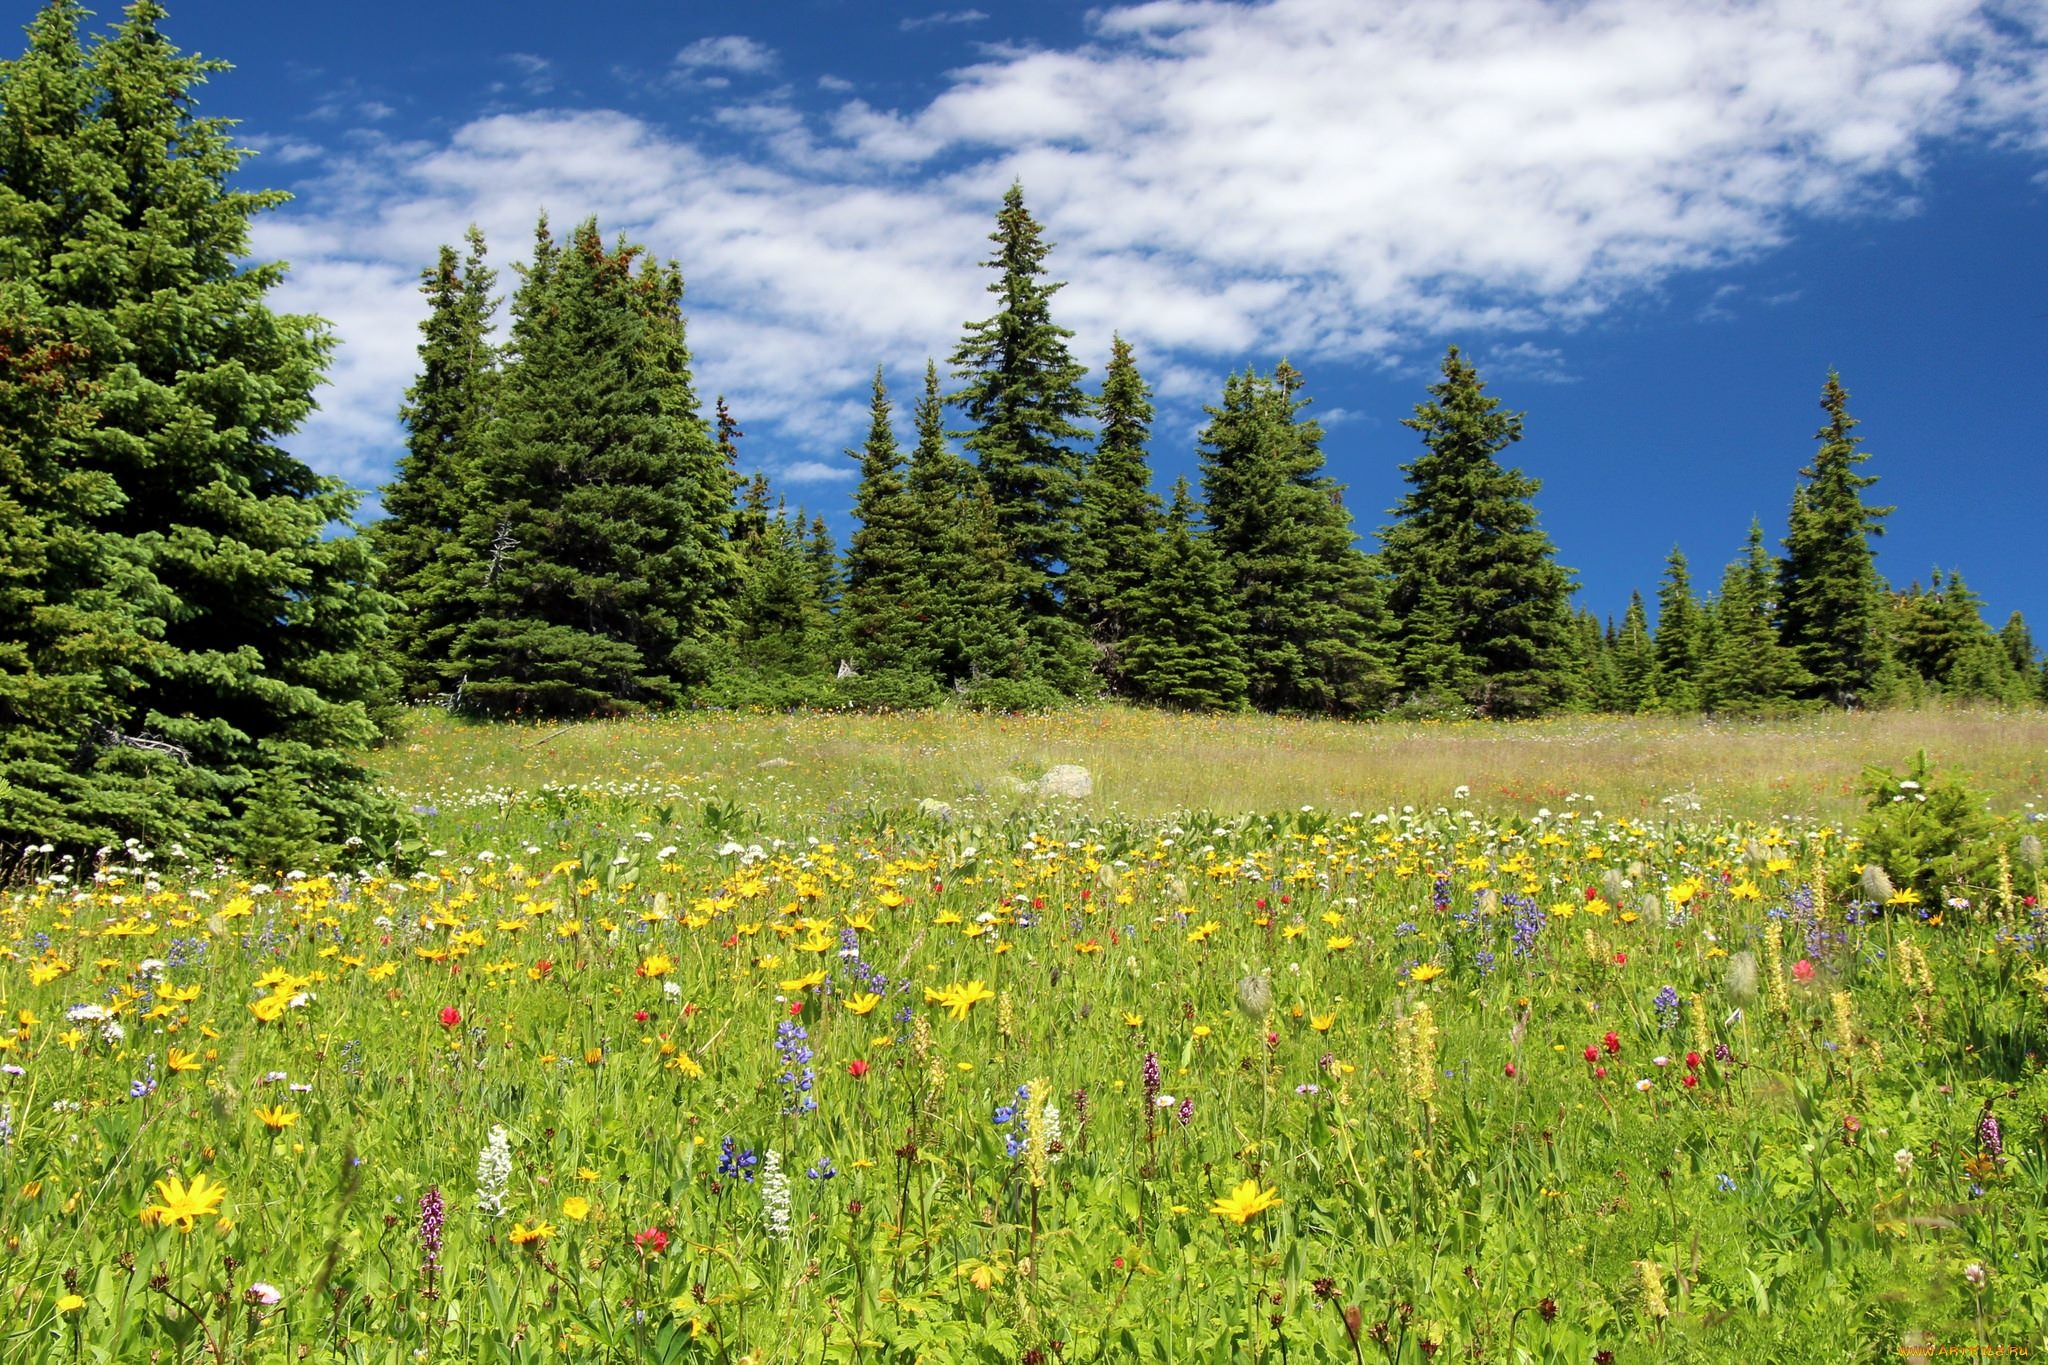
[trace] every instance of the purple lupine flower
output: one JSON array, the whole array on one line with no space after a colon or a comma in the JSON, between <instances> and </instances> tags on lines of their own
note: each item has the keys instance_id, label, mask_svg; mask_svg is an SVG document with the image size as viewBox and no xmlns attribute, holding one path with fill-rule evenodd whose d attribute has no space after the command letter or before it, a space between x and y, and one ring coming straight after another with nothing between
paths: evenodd
<instances>
[{"instance_id":1,"label":"purple lupine flower","mask_svg":"<svg viewBox=\"0 0 2048 1365\"><path fill-rule=\"evenodd\" d=\"M1998 1120L1992 1110L1991 1104L1987 1101L1983 1108L1977 1128L1977 1134L1980 1147L1987 1156L1996 1159L2001 1158L2003 1152L2002 1131Z\"/></svg>"},{"instance_id":2,"label":"purple lupine flower","mask_svg":"<svg viewBox=\"0 0 2048 1365\"><path fill-rule=\"evenodd\" d=\"M443 1246L444 1204L437 1186L431 1186L420 1199L419 1235L424 1253L423 1271L428 1278L430 1287L440 1268L439 1256Z\"/></svg>"}]
</instances>

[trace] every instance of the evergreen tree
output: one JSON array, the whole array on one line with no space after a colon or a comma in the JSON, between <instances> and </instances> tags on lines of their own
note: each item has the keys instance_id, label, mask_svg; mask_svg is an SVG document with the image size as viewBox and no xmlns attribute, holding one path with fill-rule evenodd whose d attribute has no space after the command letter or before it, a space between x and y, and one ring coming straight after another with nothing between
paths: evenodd
<instances>
[{"instance_id":1,"label":"evergreen tree","mask_svg":"<svg viewBox=\"0 0 2048 1365\"><path fill-rule=\"evenodd\" d=\"M747 480L730 534L740 561L730 642L731 665L741 686L738 697L755 702L799 702L809 695L801 683L823 683L830 670L831 622L805 543L806 524L800 512L793 522L780 504L771 506L771 487L765 474L757 472ZM716 400L714 431L722 462L733 478L739 466L738 442L744 434L722 396Z\"/></svg>"},{"instance_id":2,"label":"evergreen tree","mask_svg":"<svg viewBox=\"0 0 2048 1365\"><path fill-rule=\"evenodd\" d=\"M1161 525L1160 502L1152 491L1146 453L1152 415L1150 390L1137 370L1131 346L1119 336L1115 338L1097 409L1101 428L1093 458L1088 461L1081 486L1079 536L1067 580L1069 604L1076 619L1087 629L1095 651L1096 669L1112 693L1123 692L1121 642L1129 628L1129 615L1135 596L1145 588Z\"/></svg>"},{"instance_id":3,"label":"evergreen tree","mask_svg":"<svg viewBox=\"0 0 2048 1365\"><path fill-rule=\"evenodd\" d=\"M1588 610L1580 608L1569 616L1559 653L1560 667L1567 677L1567 689L1562 705L1581 712L1614 712L1622 709L1620 678L1614 653L1598 619Z\"/></svg>"},{"instance_id":4,"label":"evergreen tree","mask_svg":"<svg viewBox=\"0 0 2048 1365\"><path fill-rule=\"evenodd\" d=\"M733 515L732 475L696 407L681 313L682 281L674 265L645 260L636 246L606 247L592 219L559 244L542 220L534 257L514 297L513 360L502 383L500 417L463 534L470 547L487 547L472 587L478 609L455 643L461 703L482 712L575 715L672 702L707 676L726 635L738 564L727 534Z\"/></svg>"},{"instance_id":5,"label":"evergreen tree","mask_svg":"<svg viewBox=\"0 0 2048 1365\"><path fill-rule=\"evenodd\" d=\"M421 292L429 299L429 315L421 322L420 373L407 393L400 415L407 429L407 453L399 459L397 479L382 491L387 518L373 528L374 543L383 561L383 583L398 601L391 646L404 692L415 697L444 690L450 683L445 670L454 639L472 610L465 593L449 589L464 582L464 566L475 559L458 537L469 508L473 473L489 429L499 359L488 335L498 302L493 293L497 273L485 267L486 244L480 229L470 227L465 256L444 245L435 264L422 272Z\"/></svg>"},{"instance_id":6,"label":"evergreen tree","mask_svg":"<svg viewBox=\"0 0 2048 1365\"><path fill-rule=\"evenodd\" d=\"M1700 682L1703 705L1712 712L1751 713L1783 709L1791 705L1812 682L1789 647L1780 642L1775 626L1777 577L1765 546L1761 525L1753 521L1743 555L1726 567L1719 596L1710 613L1711 630Z\"/></svg>"},{"instance_id":7,"label":"evergreen tree","mask_svg":"<svg viewBox=\"0 0 2048 1365\"><path fill-rule=\"evenodd\" d=\"M1659 587L1659 614L1655 640L1659 696L1667 710L1690 711L1699 709L1698 675L1704 658L1704 612L1692 589L1688 560L1675 545L1667 561L1665 577Z\"/></svg>"},{"instance_id":8,"label":"evergreen tree","mask_svg":"<svg viewBox=\"0 0 2048 1365\"><path fill-rule=\"evenodd\" d=\"M947 446L937 368L928 360L923 393L915 411L918 441L911 457L907 485L912 502L924 614L923 645L929 666L943 685L962 688L984 679L1018 680L1025 672L1031 651L1009 583L1009 557L993 500L976 469Z\"/></svg>"},{"instance_id":9,"label":"evergreen tree","mask_svg":"<svg viewBox=\"0 0 2048 1365\"><path fill-rule=\"evenodd\" d=\"M1066 342L1073 333L1052 323L1049 299L1064 285L1043 280L1049 246L1024 204L1021 187L1014 183L1006 193L993 235L996 255L984 263L999 273L988 288L1001 302L996 314L972 323L950 359L964 387L951 401L962 410L970 426L958 434L976 458L1012 556L1011 590L1035 648L1034 672L1061 691L1074 694L1088 687L1092 659L1086 635L1064 602L1063 581L1077 548L1082 429L1077 423L1090 406L1079 384L1086 368L1073 359Z\"/></svg>"},{"instance_id":10,"label":"evergreen tree","mask_svg":"<svg viewBox=\"0 0 2048 1365\"><path fill-rule=\"evenodd\" d=\"M1349 715L1380 709L1392 691L1393 673L1384 646L1384 596L1372 561L1358 549L1339 485L1325 475L1319 423L1299 417L1306 405L1300 373L1283 360L1269 379L1250 372L1228 378L1220 406L1207 409L1211 419L1201 435L1202 479L1210 523L1247 623L1240 645L1250 673L1250 700L1261 709Z\"/></svg>"},{"instance_id":11,"label":"evergreen tree","mask_svg":"<svg viewBox=\"0 0 2048 1365\"><path fill-rule=\"evenodd\" d=\"M2016 676L2025 681L2027 689L2032 692L2036 686L2034 681L2038 664L2037 652L2030 630L2020 612L2014 611L1997 637L2005 650Z\"/></svg>"},{"instance_id":12,"label":"evergreen tree","mask_svg":"<svg viewBox=\"0 0 2048 1365\"><path fill-rule=\"evenodd\" d=\"M1249 676L1239 640L1247 633L1244 612L1235 599L1230 571L1209 536L1195 529L1196 506L1185 478L1176 481L1164 531L1146 557L1147 575L1129 602L1128 631L1124 638L1124 678L1131 697L1178 710L1242 710L1248 697Z\"/></svg>"},{"instance_id":13,"label":"evergreen tree","mask_svg":"<svg viewBox=\"0 0 2048 1365\"><path fill-rule=\"evenodd\" d=\"M1877 480L1856 470L1869 456L1859 448L1862 438L1850 434L1858 423L1847 412L1848 396L1835 372L1829 372L1820 401L1829 421L1815 436L1821 446L1811 465L1800 472L1806 482L1795 491L1781 572L1782 637L1811 677L1812 694L1838 705L1852 705L1878 683L1886 665L1883 624L1883 588L1869 538L1882 534L1882 519L1894 509L1864 504L1860 491Z\"/></svg>"},{"instance_id":14,"label":"evergreen tree","mask_svg":"<svg viewBox=\"0 0 2048 1365\"><path fill-rule=\"evenodd\" d=\"M27 51L0 68L0 530L0 879L29 844L50 840L78 855L131 838L200 855L247 851L254 826L274 816L306 832L295 847L325 861L348 838L387 848L397 821L358 760L396 680L375 658L390 600L371 585L373 562L361 537L327 533L350 517L355 498L337 481L319 477L279 445L310 412L332 342L321 320L272 312L265 297L284 277L282 265L247 263L250 219L287 196L230 187L242 158L224 119L199 116L193 92L223 65L182 55L161 32L162 6L139 0L109 34L82 43L76 0L51 0L30 24Z\"/></svg>"},{"instance_id":15,"label":"evergreen tree","mask_svg":"<svg viewBox=\"0 0 2048 1365\"><path fill-rule=\"evenodd\" d=\"M1651 709L1657 704L1657 658L1648 627L1647 612L1640 592L1634 592L1620 629L1611 642L1618 683L1617 709L1627 712L1639 712Z\"/></svg>"},{"instance_id":16,"label":"evergreen tree","mask_svg":"<svg viewBox=\"0 0 2048 1365\"><path fill-rule=\"evenodd\" d=\"M904 462L891 425L891 406L879 366L873 382L868 435L862 448L848 453L860 462L861 474L853 508L859 524L852 534L846 557L847 580L840 612L849 654L861 674L898 673L930 675L933 671L927 658L921 553L913 507L906 487Z\"/></svg>"},{"instance_id":17,"label":"evergreen tree","mask_svg":"<svg viewBox=\"0 0 2048 1365\"><path fill-rule=\"evenodd\" d=\"M1528 715L1562 703L1571 689L1559 666L1572 583L1569 571L1554 563L1554 547L1539 526L1532 501L1540 482L1498 462L1497 455L1522 437L1523 415L1499 411L1499 400L1486 395L1476 370L1452 346L1442 364L1442 380L1404 424L1421 434L1427 453L1403 468L1410 490L1392 513L1397 520L1381 533L1390 607L1398 624L1398 661L1403 687L1411 693L1453 691L1488 716Z\"/></svg>"}]
</instances>

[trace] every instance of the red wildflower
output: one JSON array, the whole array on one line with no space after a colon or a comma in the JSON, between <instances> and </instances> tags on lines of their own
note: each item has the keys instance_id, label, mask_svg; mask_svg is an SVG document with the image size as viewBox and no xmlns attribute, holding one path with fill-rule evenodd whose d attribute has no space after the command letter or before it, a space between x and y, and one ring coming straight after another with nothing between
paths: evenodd
<instances>
[{"instance_id":1,"label":"red wildflower","mask_svg":"<svg viewBox=\"0 0 2048 1365\"><path fill-rule=\"evenodd\" d=\"M1611 1055L1618 1054L1622 1048L1617 1034L1611 1030L1603 1036L1602 1045L1605 1051Z\"/></svg>"},{"instance_id":2,"label":"red wildflower","mask_svg":"<svg viewBox=\"0 0 2048 1365\"><path fill-rule=\"evenodd\" d=\"M857 1059L848 1063L847 1068L848 1074L856 1079L864 1077L870 1071L870 1065L866 1060Z\"/></svg>"},{"instance_id":3,"label":"red wildflower","mask_svg":"<svg viewBox=\"0 0 2048 1365\"><path fill-rule=\"evenodd\" d=\"M633 1235L633 1241L643 1255L658 1255L665 1251L669 1240L667 1233L658 1227L651 1227Z\"/></svg>"},{"instance_id":4,"label":"red wildflower","mask_svg":"<svg viewBox=\"0 0 2048 1365\"><path fill-rule=\"evenodd\" d=\"M1687 1068L1695 1070L1702 1064L1701 1054L1696 1051L1689 1051L1684 1058Z\"/></svg>"},{"instance_id":5,"label":"red wildflower","mask_svg":"<svg viewBox=\"0 0 2048 1365\"><path fill-rule=\"evenodd\" d=\"M1597 1062L1598 1056L1598 1048L1593 1045L1588 1045L1584 1051L1584 1057L1587 1062L1592 1063Z\"/></svg>"},{"instance_id":6,"label":"red wildflower","mask_svg":"<svg viewBox=\"0 0 2048 1365\"><path fill-rule=\"evenodd\" d=\"M1795 978L1802 982L1810 981L1816 973L1811 961L1803 958L1794 965L1792 970Z\"/></svg>"},{"instance_id":7,"label":"red wildflower","mask_svg":"<svg viewBox=\"0 0 2048 1365\"><path fill-rule=\"evenodd\" d=\"M649 1012L643 1009L635 1010L633 1017L635 1022L644 1023L649 1019Z\"/></svg>"},{"instance_id":8,"label":"red wildflower","mask_svg":"<svg viewBox=\"0 0 2048 1365\"><path fill-rule=\"evenodd\" d=\"M439 1020L444 1028L454 1028L460 1024L462 1017L460 1010L452 1005L444 1008L439 1012Z\"/></svg>"}]
</instances>

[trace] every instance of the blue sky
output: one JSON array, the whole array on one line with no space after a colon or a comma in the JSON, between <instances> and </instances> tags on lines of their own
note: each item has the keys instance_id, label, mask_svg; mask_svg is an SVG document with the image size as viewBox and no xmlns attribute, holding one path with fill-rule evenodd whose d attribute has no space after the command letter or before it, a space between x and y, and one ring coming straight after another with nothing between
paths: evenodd
<instances>
[{"instance_id":1,"label":"blue sky","mask_svg":"<svg viewBox=\"0 0 2048 1365\"><path fill-rule=\"evenodd\" d=\"M234 62L203 97L263 153L246 175L298 195L258 225L256 251L293 264L283 303L333 319L342 344L320 415L294 442L302 457L367 488L387 478L400 443L394 413L414 360L417 270L472 220L484 225L501 268L521 256L541 208L563 227L588 214L682 263L700 391L730 396L751 462L844 533L869 375L881 363L906 415L927 354L943 358L988 303L980 267L996 201L1014 177L1055 244L1056 307L1080 358L1098 372L1114 330L1132 340L1162 405L1153 450L1160 487L1195 467L1194 434L1226 371L1292 359L1328 427L1328 464L1368 538L1398 498L1416 439L1401 425L1454 342L1528 426L1510 458L1543 481L1541 516L1595 612L1619 615L1632 587L1650 595L1674 542L1710 588L1757 516L1775 548L1830 366L1842 373L1891 517L1880 564L1896 583L1959 567L1999 625L2016 608L2048 639L2048 576L2039 569L2048 466L2039 407L2048 371L2048 7L2042 0L1281 0L1086 6L1058 0L953 8L831 0L693 3L306 6L224 1L174 6L166 31L180 46Z\"/></svg>"}]
</instances>

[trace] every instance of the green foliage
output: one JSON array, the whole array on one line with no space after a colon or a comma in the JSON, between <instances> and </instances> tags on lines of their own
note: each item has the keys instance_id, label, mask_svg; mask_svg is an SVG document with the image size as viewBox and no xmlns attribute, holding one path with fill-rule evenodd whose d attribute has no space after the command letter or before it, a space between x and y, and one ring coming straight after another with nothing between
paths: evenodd
<instances>
[{"instance_id":1,"label":"green foliage","mask_svg":"<svg viewBox=\"0 0 2048 1365\"><path fill-rule=\"evenodd\" d=\"M1138 372L1130 343L1115 336L1097 409L1101 427L1095 452L1086 465L1081 487L1080 530L1066 584L1070 610L1089 632L1100 677L1112 695L1127 692L1123 647L1138 597L1145 592L1162 520L1159 498L1152 491L1146 452L1152 416L1150 390Z\"/></svg>"},{"instance_id":2,"label":"green foliage","mask_svg":"<svg viewBox=\"0 0 2048 1365\"><path fill-rule=\"evenodd\" d=\"M945 704L948 694L930 674L920 670L895 668L837 678L833 686L834 703L840 707L864 711L906 711L930 709Z\"/></svg>"},{"instance_id":3,"label":"green foliage","mask_svg":"<svg viewBox=\"0 0 2048 1365\"><path fill-rule=\"evenodd\" d=\"M459 259L453 246L443 246L436 264L422 272L421 292L429 299L429 314L421 323L420 370L399 414L407 429L407 452L399 461L397 478L381 493L387 517L370 530L382 562L382 584L402 606L394 615L391 646L406 695L423 697L452 689L446 666L455 637L472 612L459 533L472 502L478 465L486 452L499 376L497 350L489 341L496 273L485 266L486 245L481 231L472 225L466 238L468 253Z\"/></svg>"},{"instance_id":4,"label":"green foliage","mask_svg":"<svg viewBox=\"0 0 2048 1365\"><path fill-rule=\"evenodd\" d=\"M1176 481L1164 532L1146 558L1147 577L1130 602L1123 666L1129 696L1155 704L1183 710L1239 710L1247 703L1250 679L1240 641L1247 632L1246 614L1236 601L1228 568L1214 545L1214 536L1197 531L1195 503L1185 478Z\"/></svg>"},{"instance_id":5,"label":"green foliage","mask_svg":"<svg viewBox=\"0 0 2048 1365\"><path fill-rule=\"evenodd\" d=\"M1691 711L1700 709L1699 677L1705 660L1707 624L1704 610L1692 588L1688 562L1681 550L1674 545L1658 595L1659 607L1655 643L1657 670L1657 691L1665 709L1673 711Z\"/></svg>"},{"instance_id":6,"label":"green foliage","mask_svg":"<svg viewBox=\"0 0 2048 1365\"><path fill-rule=\"evenodd\" d=\"M648 260L636 272L637 246L606 248L592 219L559 244L542 220L532 262L515 297L512 352L490 448L477 467L471 507L463 523L460 572L475 610L456 638L449 665L461 707L486 714L583 715L674 701L711 674L726 636L739 562L727 535L734 491L728 467L696 409L680 307L683 285L676 267Z\"/></svg>"},{"instance_id":7,"label":"green foliage","mask_svg":"<svg viewBox=\"0 0 2048 1365\"><path fill-rule=\"evenodd\" d=\"M1856 826L1862 860L1885 870L1897 890L1913 892L1922 904L1938 908L1942 900L1959 889L1967 896L1982 896L1995 882L2000 825L1987 813L1982 797L1958 781L1935 778L1923 750L1904 775L1873 766L1865 769L1864 787L1870 806Z\"/></svg>"},{"instance_id":8,"label":"green foliage","mask_svg":"<svg viewBox=\"0 0 2048 1365\"><path fill-rule=\"evenodd\" d=\"M1531 502L1541 483L1499 463L1498 454L1523 436L1522 414L1501 412L1499 400L1487 395L1475 368L1452 346L1441 365L1443 378L1403 424L1420 433L1427 452L1403 468L1410 489L1393 511L1396 520L1381 532L1383 569L1395 626L1401 686L1408 691L1453 690L1487 716L1528 716L1565 703L1573 689L1561 666L1569 614L1570 572L1554 563L1554 549Z\"/></svg>"},{"instance_id":9,"label":"green foliage","mask_svg":"<svg viewBox=\"0 0 2048 1365\"><path fill-rule=\"evenodd\" d=\"M1050 300L1063 284L1043 280L1050 245L1025 206L1019 184L1006 191L991 239L997 251L985 264L998 274L986 288L1000 300L996 314L970 325L950 359L963 387L951 400L969 423L959 434L974 456L994 507L997 525L1011 555L1011 587L1025 627L1033 642L1032 670L1065 693L1078 694L1089 686L1092 659L1086 636L1065 603L1062 578L1077 556L1083 429L1078 423L1091 406L1079 384L1086 370L1067 349L1072 332L1052 322Z\"/></svg>"},{"instance_id":10,"label":"green foliage","mask_svg":"<svg viewBox=\"0 0 2048 1365\"><path fill-rule=\"evenodd\" d=\"M929 673L934 670L926 656L927 580L920 561L921 527L905 482L904 464L891 425L891 407L879 366L873 381L869 432L861 450L848 453L858 460L862 471L853 506L859 525L852 534L845 559L846 583L841 608L841 630L853 663L864 673L892 670Z\"/></svg>"},{"instance_id":11,"label":"green foliage","mask_svg":"<svg viewBox=\"0 0 2048 1365\"><path fill-rule=\"evenodd\" d=\"M1870 538L1882 534L1882 520L1894 509L1864 504L1861 491L1877 480L1856 470L1868 457L1853 429L1859 423L1847 413L1848 395L1832 370L1824 385L1821 403L1829 422L1815 435L1821 446L1793 497L1779 596L1782 636L1809 677L1808 693L1837 705L1851 705L1879 683L1886 664L1881 582Z\"/></svg>"},{"instance_id":12,"label":"green foliage","mask_svg":"<svg viewBox=\"0 0 2048 1365\"><path fill-rule=\"evenodd\" d=\"M1724 573L1719 597L1709 611L1700 681L1701 703L1708 711L1731 714L1778 713L1794 707L1811 681L1792 650L1781 642L1774 624L1776 576L1764 546L1761 526L1753 520L1743 556L1730 563Z\"/></svg>"},{"instance_id":13,"label":"green foliage","mask_svg":"<svg viewBox=\"0 0 2048 1365\"><path fill-rule=\"evenodd\" d=\"M1385 644L1384 596L1371 559L1359 550L1340 486L1324 473L1320 424L1299 415L1307 406L1301 373L1283 360L1270 378L1252 372L1228 377L1220 405L1206 409L1211 419L1201 434L1202 484L1213 541L1223 560L1244 625L1238 640L1252 703L1262 709L1353 716L1380 709L1392 694L1394 679ZM1219 607L1190 608L1217 615Z\"/></svg>"},{"instance_id":14,"label":"green foliage","mask_svg":"<svg viewBox=\"0 0 2048 1365\"><path fill-rule=\"evenodd\" d=\"M265 303L284 267L247 261L250 219L286 196L230 187L243 157L223 119L198 115L194 93L221 65L183 55L161 32L162 6L141 0L110 33L82 44L78 4L54 0L32 22L28 50L0 67L0 460L8 479L0 501L0 876L28 844L53 840L81 854L131 838L196 854L229 854L250 806L286 765L325 840L381 838L394 818L358 758L376 736L396 679L377 657L388 606L361 538L343 533L356 500L338 481L320 478L278 444L309 414L333 342L321 320L275 313ZM334 843L301 843L310 863L339 855Z\"/></svg>"}]
</instances>

